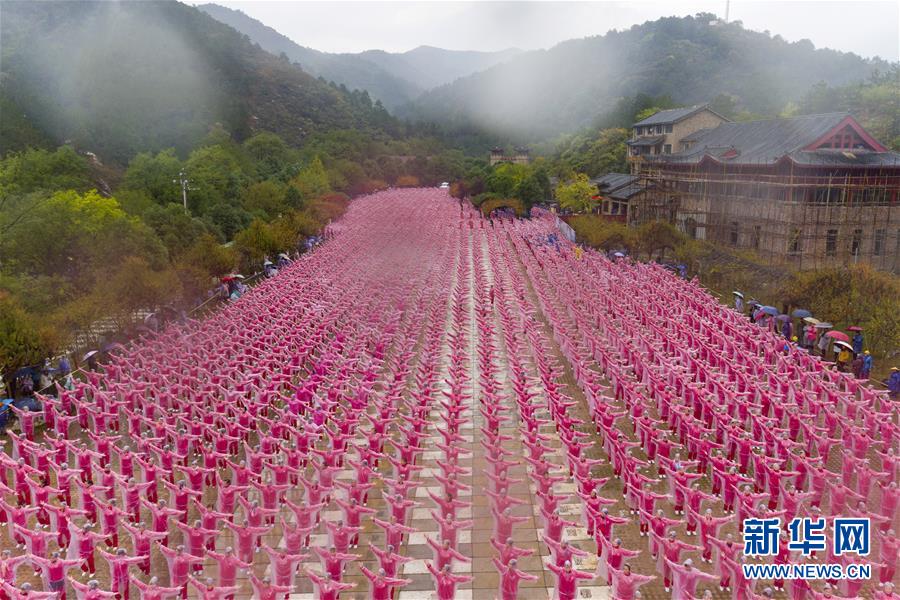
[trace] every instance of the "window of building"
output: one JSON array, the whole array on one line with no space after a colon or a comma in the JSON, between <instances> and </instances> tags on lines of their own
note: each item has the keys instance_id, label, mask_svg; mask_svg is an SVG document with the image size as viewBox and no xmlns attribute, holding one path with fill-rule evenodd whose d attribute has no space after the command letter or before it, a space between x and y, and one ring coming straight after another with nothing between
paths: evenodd
<instances>
[{"instance_id":1,"label":"window of building","mask_svg":"<svg viewBox=\"0 0 900 600\"><path fill-rule=\"evenodd\" d=\"M669 124L665 126L665 132L668 133L672 133L673 131L673 125L671 124Z\"/></svg>"},{"instance_id":2,"label":"window of building","mask_svg":"<svg viewBox=\"0 0 900 600\"><path fill-rule=\"evenodd\" d=\"M754 249L758 250L760 246L761 234L761 226L755 224L753 232L752 245Z\"/></svg>"},{"instance_id":3,"label":"window of building","mask_svg":"<svg viewBox=\"0 0 900 600\"><path fill-rule=\"evenodd\" d=\"M837 241L838 231L835 229L828 229L826 236L826 250L825 248L826 256L832 257L836 255Z\"/></svg>"},{"instance_id":4,"label":"window of building","mask_svg":"<svg viewBox=\"0 0 900 600\"><path fill-rule=\"evenodd\" d=\"M737 246L739 237L739 222L731 222L730 231L730 242L732 246Z\"/></svg>"},{"instance_id":5,"label":"window of building","mask_svg":"<svg viewBox=\"0 0 900 600\"><path fill-rule=\"evenodd\" d=\"M687 218L685 221L685 231L688 236L692 239L697 239L697 221L693 218Z\"/></svg>"},{"instance_id":6,"label":"window of building","mask_svg":"<svg viewBox=\"0 0 900 600\"><path fill-rule=\"evenodd\" d=\"M873 244L873 256L881 256L884 250L884 244L886 236L886 229L876 229L874 233Z\"/></svg>"},{"instance_id":7,"label":"window of building","mask_svg":"<svg viewBox=\"0 0 900 600\"><path fill-rule=\"evenodd\" d=\"M788 246L788 253L792 255L796 255L800 253L801 236L801 232L799 228L793 228L790 233L789 241Z\"/></svg>"},{"instance_id":8,"label":"window of building","mask_svg":"<svg viewBox=\"0 0 900 600\"><path fill-rule=\"evenodd\" d=\"M852 236L851 241L851 256L858 257L861 249L862 231L861 229L855 229Z\"/></svg>"},{"instance_id":9,"label":"window of building","mask_svg":"<svg viewBox=\"0 0 900 600\"><path fill-rule=\"evenodd\" d=\"M665 144L664 147L664 154L671 154L672 146L671 144Z\"/></svg>"}]
</instances>

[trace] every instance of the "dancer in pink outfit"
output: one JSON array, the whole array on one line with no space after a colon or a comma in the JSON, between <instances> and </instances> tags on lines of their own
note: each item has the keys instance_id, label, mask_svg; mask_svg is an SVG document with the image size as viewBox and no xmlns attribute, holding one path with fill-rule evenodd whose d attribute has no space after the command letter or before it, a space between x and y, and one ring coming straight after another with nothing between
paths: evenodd
<instances>
[{"instance_id":1,"label":"dancer in pink outfit","mask_svg":"<svg viewBox=\"0 0 900 600\"><path fill-rule=\"evenodd\" d=\"M610 568L610 573L612 580L612 600L634 600L639 587L656 579L656 576L649 576L633 573L629 564L624 564L621 570Z\"/></svg>"},{"instance_id":2,"label":"dancer in pink outfit","mask_svg":"<svg viewBox=\"0 0 900 600\"><path fill-rule=\"evenodd\" d=\"M272 584L269 577L260 578L250 571L249 576L249 580L254 591L253 600L277 600L280 595L287 597L292 588L287 586L280 586Z\"/></svg>"},{"instance_id":3,"label":"dancer in pink outfit","mask_svg":"<svg viewBox=\"0 0 900 600\"><path fill-rule=\"evenodd\" d=\"M673 598L694 598L697 584L701 581L706 581L713 582L718 578L714 575L707 574L694 568L692 560L688 559L684 561L682 566L666 558L666 563L671 571L673 580L674 581L672 590Z\"/></svg>"},{"instance_id":4,"label":"dancer in pink outfit","mask_svg":"<svg viewBox=\"0 0 900 600\"><path fill-rule=\"evenodd\" d=\"M377 572L373 572L361 564L360 570L363 574L370 582L370 589L369 600L390 600L393 596L393 591L395 587L401 587L409 584L413 580L392 577L388 577L383 569L379 568Z\"/></svg>"},{"instance_id":5,"label":"dancer in pink outfit","mask_svg":"<svg viewBox=\"0 0 900 600\"><path fill-rule=\"evenodd\" d=\"M520 581L537 581L539 578L535 575L529 574L517 568L517 560L513 558L506 565L495 557L492 560L500 576L500 600L516 600L518 597L518 587Z\"/></svg>"},{"instance_id":6,"label":"dancer in pink outfit","mask_svg":"<svg viewBox=\"0 0 900 600\"><path fill-rule=\"evenodd\" d=\"M594 579L595 575L583 571L579 571L572 568L571 562L566 562L561 568L551 562L546 565L556 576L555 596L556 600L576 600L578 580L590 580Z\"/></svg>"},{"instance_id":7,"label":"dancer in pink outfit","mask_svg":"<svg viewBox=\"0 0 900 600\"><path fill-rule=\"evenodd\" d=\"M181 593L181 588L177 587L165 587L158 585L158 578L154 576L146 584L132 575L129 580L139 591L141 600L165 600L173 598Z\"/></svg>"},{"instance_id":8,"label":"dancer in pink outfit","mask_svg":"<svg viewBox=\"0 0 900 600\"><path fill-rule=\"evenodd\" d=\"M434 553L434 564L438 570L442 570L446 564L452 566L453 560L467 563L472 561L460 553L452 547L449 539L443 539L441 544L439 544L429 537L426 536L426 541L432 549Z\"/></svg>"},{"instance_id":9,"label":"dancer in pink outfit","mask_svg":"<svg viewBox=\"0 0 900 600\"><path fill-rule=\"evenodd\" d=\"M454 600L456 591L457 584L471 581L473 578L467 575L456 575L450 572L450 565L445 565L444 569L438 570L430 563L426 563L427 568L434 578L437 596L437 600Z\"/></svg>"},{"instance_id":10,"label":"dancer in pink outfit","mask_svg":"<svg viewBox=\"0 0 900 600\"><path fill-rule=\"evenodd\" d=\"M312 571L306 570L306 575L316 587L318 595L318 600L338 600L339 593L343 590L350 589L355 587L356 583L345 583L333 581L327 573L322 577Z\"/></svg>"}]
</instances>

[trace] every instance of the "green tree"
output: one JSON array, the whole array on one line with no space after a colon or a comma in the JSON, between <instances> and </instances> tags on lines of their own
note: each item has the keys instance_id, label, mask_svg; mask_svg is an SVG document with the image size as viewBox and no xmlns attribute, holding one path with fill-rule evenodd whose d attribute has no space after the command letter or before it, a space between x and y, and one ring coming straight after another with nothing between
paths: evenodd
<instances>
[{"instance_id":1,"label":"green tree","mask_svg":"<svg viewBox=\"0 0 900 600\"><path fill-rule=\"evenodd\" d=\"M601 130L586 152L584 169L589 175L597 176L613 172L627 172L626 156L627 152L626 142L629 136L628 130L623 128Z\"/></svg>"},{"instance_id":2,"label":"green tree","mask_svg":"<svg viewBox=\"0 0 900 600\"><path fill-rule=\"evenodd\" d=\"M323 195L329 193L331 189L327 172L320 158L316 155L308 164L304 166L296 176L291 180L291 184L295 186L304 200L309 200Z\"/></svg>"},{"instance_id":3,"label":"green tree","mask_svg":"<svg viewBox=\"0 0 900 600\"><path fill-rule=\"evenodd\" d=\"M268 132L261 132L246 140L243 144L244 151L254 161L257 178L266 179L284 176L297 159L294 152L278 135Z\"/></svg>"},{"instance_id":4,"label":"green tree","mask_svg":"<svg viewBox=\"0 0 900 600\"><path fill-rule=\"evenodd\" d=\"M221 145L213 145L200 148L191 153L185 165L185 170L191 189L188 193L188 209L195 214L205 214L211 207L224 202L230 202L237 197L246 177L235 155L227 148Z\"/></svg>"},{"instance_id":5,"label":"green tree","mask_svg":"<svg viewBox=\"0 0 900 600\"><path fill-rule=\"evenodd\" d=\"M157 204L182 203L181 188L177 181L182 167L182 163L175 154L174 149L167 149L156 154L148 153L139 153L130 161L123 179L123 187L130 191L147 193Z\"/></svg>"},{"instance_id":6,"label":"green tree","mask_svg":"<svg viewBox=\"0 0 900 600\"><path fill-rule=\"evenodd\" d=\"M38 149L31 149L10 154L0 161L0 210L4 210L3 199L10 196L26 194L40 190L53 191L68 189L87 191L91 186L89 166L86 159L69 146L62 146L53 151Z\"/></svg>"},{"instance_id":7,"label":"green tree","mask_svg":"<svg viewBox=\"0 0 900 600\"><path fill-rule=\"evenodd\" d=\"M165 264L166 250L149 228L139 220L126 214L114 198L104 198L95 191L80 194L72 190L56 193L34 208L31 218L13 229L0 240L0 262L17 272L46 275L60 275L75 283L82 289L87 288L110 267L117 264L126 256L140 256L157 269Z\"/></svg>"},{"instance_id":8,"label":"green tree","mask_svg":"<svg viewBox=\"0 0 900 600\"><path fill-rule=\"evenodd\" d=\"M598 193L596 186L592 185L589 180L587 175L583 174L577 174L575 180L568 183L559 185L556 192L557 200L562 208L578 213L585 212L590 212L595 207L597 202L593 199Z\"/></svg>"},{"instance_id":9,"label":"green tree","mask_svg":"<svg viewBox=\"0 0 900 600\"><path fill-rule=\"evenodd\" d=\"M268 219L274 218L287 210L286 193L286 187L271 180L268 180L252 184L242 191L241 200L244 209L251 213L260 214Z\"/></svg>"},{"instance_id":10,"label":"green tree","mask_svg":"<svg viewBox=\"0 0 900 600\"><path fill-rule=\"evenodd\" d=\"M198 238L206 232L206 228L202 220L192 217L186 213L181 205L175 204L169 204L165 206L155 206L145 212L142 219L156 234L168 251L170 257L174 258L179 256L195 243Z\"/></svg>"},{"instance_id":11,"label":"green tree","mask_svg":"<svg viewBox=\"0 0 900 600\"><path fill-rule=\"evenodd\" d=\"M232 240L237 233L246 227L253 219L252 215L245 210L243 208L227 202L218 202L207 209L206 213L203 218L206 223L211 226L212 230L218 233L222 241L227 241Z\"/></svg>"},{"instance_id":12,"label":"green tree","mask_svg":"<svg viewBox=\"0 0 900 600\"><path fill-rule=\"evenodd\" d=\"M240 256L242 269L255 269L259 267L266 256L273 256L286 248L281 245L282 241L270 225L259 219L254 219L247 228L239 232L235 237L235 248Z\"/></svg>"}]
</instances>

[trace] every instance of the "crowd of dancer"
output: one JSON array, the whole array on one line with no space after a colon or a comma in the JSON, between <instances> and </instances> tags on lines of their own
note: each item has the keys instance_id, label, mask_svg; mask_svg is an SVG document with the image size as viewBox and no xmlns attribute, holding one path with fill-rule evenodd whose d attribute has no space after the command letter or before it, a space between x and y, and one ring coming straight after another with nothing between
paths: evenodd
<instances>
[{"instance_id":1,"label":"crowd of dancer","mask_svg":"<svg viewBox=\"0 0 900 600\"><path fill-rule=\"evenodd\" d=\"M860 595L861 589L891 599L899 545L893 529L898 498L895 409L888 398L799 350L785 353L775 337L715 301L696 283L676 278L657 265L616 261L563 244L541 244L555 225L547 214L528 220L489 220L438 190L392 190L355 200L327 242L206 320L174 325L115 356L103 369L43 400L41 420L26 413L2 456L0 518L8 533L0 563L2 598L140 598L285 598L291 591L310 590L326 600L350 589L384 600L428 576L437 599L453 599L478 574L466 552L475 519L491 518L498 598L512 600L552 574L557 598L574 600L581 581L610 586L615 600L633 600L643 585L680 600L703 594L754 600L786 588L793 600ZM744 517L845 516L870 516L877 531L872 557L880 588L866 582L746 581L739 525ZM414 513L425 509L437 531L424 538L434 554L422 573L410 569ZM528 548L516 541L537 515L541 539ZM784 545L774 562L804 562ZM537 568L520 568L531 554L548 556ZM485 458L486 472L474 473L472 455ZM590 545L569 538L572 530L586 531ZM582 569L590 552L598 568ZM475 503L475 495L488 497L486 509ZM828 562L861 560L845 554Z\"/></svg>"}]
</instances>

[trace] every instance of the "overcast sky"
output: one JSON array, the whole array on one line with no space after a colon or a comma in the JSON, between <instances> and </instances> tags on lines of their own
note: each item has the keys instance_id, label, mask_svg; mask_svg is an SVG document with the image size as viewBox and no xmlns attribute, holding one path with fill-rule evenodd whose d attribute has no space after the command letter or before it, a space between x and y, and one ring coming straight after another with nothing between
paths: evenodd
<instances>
[{"instance_id":1,"label":"overcast sky","mask_svg":"<svg viewBox=\"0 0 900 600\"><path fill-rule=\"evenodd\" d=\"M219 0L220 4L240 10L275 29L302 45L330 52L357 52L375 48L399 53L423 44L459 50L496 50L513 47L524 49L548 48L564 40L600 34L664 16L681 16L710 11L724 18L726 1L532 2L313 2L258 0L229 1ZM746 28L780 34L789 41L809 38L816 46L854 52L866 57L879 56L895 61L900 60L900 0L858 1L766 1L732 0L729 20L741 20Z\"/></svg>"}]
</instances>

